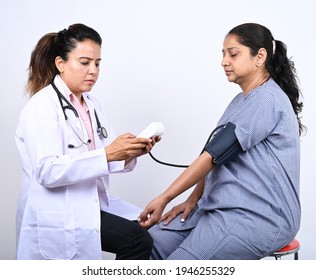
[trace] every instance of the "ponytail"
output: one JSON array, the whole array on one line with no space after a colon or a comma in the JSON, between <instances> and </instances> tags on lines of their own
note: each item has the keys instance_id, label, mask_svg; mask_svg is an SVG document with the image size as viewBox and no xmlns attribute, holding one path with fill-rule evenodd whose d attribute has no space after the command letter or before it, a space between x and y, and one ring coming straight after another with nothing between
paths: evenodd
<instances>
[{"instance_id":1,"label":"ponytail","mask_svg":"<svg viewBox=\"0 0 316 280\"><path fill-rule=\"evenodd\" d=\"M287 95L292 105L294 111L297 117L298 122L299 126L299 130L300 136L305 129L305 126L301 122L301 114L303 106L301 99L301 93L298 84L298 78L296 73L296 69L293 61L287 57L287 49L286 45L282 42L278 40L273 40L275 45L275 49L272 55L271 62L267 61L267 69L270 75L274 80L282 89Z\"/></svg>"},{"instance_id":2,"label":"ponytail","mask_svg":"<svg viewBox=\"0 0 316 280\"><path fill-rule=\"evenodd\" d=\"M28 82L26 88L27 92L29 92L31 96L43 88L51 83L55 75L59 73L55 65L55 59L57 55L56 43L57 37L57 33L48 33L41 38L38 42L36 46L31 55L31 57L28 70L29 70Z\"/></svg>"}]
</instances>

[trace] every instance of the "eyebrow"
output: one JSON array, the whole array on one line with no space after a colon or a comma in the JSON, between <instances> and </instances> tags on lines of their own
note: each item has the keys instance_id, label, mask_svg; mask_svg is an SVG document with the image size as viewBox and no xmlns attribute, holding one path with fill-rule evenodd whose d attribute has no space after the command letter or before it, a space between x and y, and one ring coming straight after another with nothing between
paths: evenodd
<instances>
[{"instance_id":1,"label":"eyebrow","mask_svg":"<svg viewBox=\"0 0 316 280\"><path fill-rule=\"evenodd\" d=\"M89 57L86 57L82 56L84 57L79 57L79 59L82 59L95 60ZM96 59L96 61L101 61L101 58L97 58L99 59Z\"/></svg>"},{"instance_id":2,"label":"eyebrow","mask_svg":"<svg viewBox=\"0 0 316 280\"><path fill-rule=\"evenodd\" d=\"M239 48L237 47L231 47L229 48L226 49L229 50L235 49L239 50Z\"/></svg>"},{"instance_id":3,"label":"eyebrow","mask_svg":"<svg viewBox=\"0 0 316 280\"><path fill-rule=\"evenodd\" d=\"M239 51L241 50L237 47L231 47L229 48L225 49L227 50L223 49L222 48L222 53L227 52L225 51L230 51L235 50Z\"/></svg>"}]
</instances>

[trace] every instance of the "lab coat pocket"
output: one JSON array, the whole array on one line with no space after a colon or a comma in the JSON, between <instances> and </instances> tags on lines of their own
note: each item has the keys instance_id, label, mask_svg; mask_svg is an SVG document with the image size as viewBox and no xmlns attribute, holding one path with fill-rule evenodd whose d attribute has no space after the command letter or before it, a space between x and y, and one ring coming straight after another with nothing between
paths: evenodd
<instances>
[{"instance_id":1,"label":"lab coat pocket","mask_svg":"<svg viewBox=\"0 0 316 280\"><path fill-rule=\"evenodd\" d=\"M67 211L51 211L41 210L37 212L37 216L38 234L39 249L42 255L46 259L72 259L77 251L75 229L75 222L74 213Z\"/></svg>"}]
</instances>

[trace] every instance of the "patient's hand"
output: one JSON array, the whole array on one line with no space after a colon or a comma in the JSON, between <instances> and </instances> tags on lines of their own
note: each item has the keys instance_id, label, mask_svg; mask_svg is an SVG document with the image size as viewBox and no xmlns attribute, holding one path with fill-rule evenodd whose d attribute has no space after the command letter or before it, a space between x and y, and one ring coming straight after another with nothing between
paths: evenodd
<instances>
[{"instance_id":1,"label":"patient's hand","mask_svg":"<svg viewBox=\"0 0 316 280\"><path fill-rule=\"evenodd\" d=\"M180 214L182 213L181 218L180 216L181 222L183 222L187 219L190 214L196 207L196 203L197 202L188 200L184 202L176 206L175 206L168 212L162 216L159 222L165 221L164 222L164 224L167 225Z\"/></svg>"},{"instance_id":2,"label":"patient's hand","mask_svg":"<svg viewBox=\"0 0 316 280\"><path fill-rule=\"evenodd\" d=\"M161 216L165 207L167 203L164 198L160 197L157 197L149 203L142 213L140 215L138 219L139 224L143 227L148 228L159 222L160 222Z\"/></svg>"}]
</instances>

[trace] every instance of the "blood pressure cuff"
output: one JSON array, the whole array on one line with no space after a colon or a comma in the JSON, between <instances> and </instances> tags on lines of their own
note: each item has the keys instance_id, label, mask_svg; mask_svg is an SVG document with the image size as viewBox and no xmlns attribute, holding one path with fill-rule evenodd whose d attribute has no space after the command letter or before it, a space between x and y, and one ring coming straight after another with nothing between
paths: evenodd
<instances>
[{"instance_id":1,"label":"blood pressure cuff","mask_svg":"<svg viewBox=\"0 0 316 280\"><path fill-rule=\"evenodd\" d=\"M227 163L231 160L238 154L243 151L234 132L236 127L233 123L228 122L220 131L216 133L209 143L205 146L204 151L206 151L212 155L214 164L219 166Z\"/></svg>"}]
</instances>

